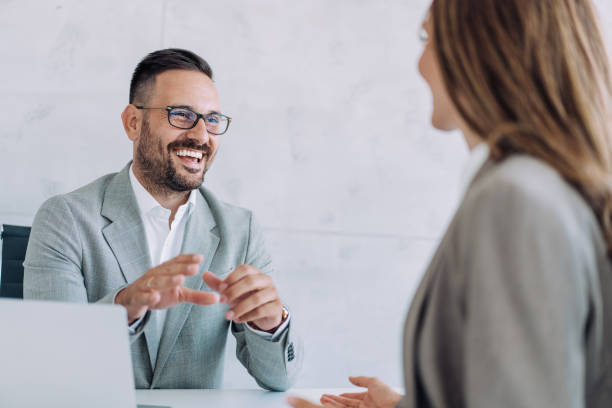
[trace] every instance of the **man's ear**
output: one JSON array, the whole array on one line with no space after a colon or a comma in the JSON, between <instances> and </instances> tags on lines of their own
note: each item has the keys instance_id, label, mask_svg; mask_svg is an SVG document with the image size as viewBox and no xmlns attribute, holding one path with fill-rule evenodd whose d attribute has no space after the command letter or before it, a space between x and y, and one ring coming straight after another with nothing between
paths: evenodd
<instances>
[{"instance_id":1,"label":"man's ear","mask_svg":"<svg viewBox=\"0 0 612 408\"><path fill-rule=\"evenodd\" d=\"M132 104L128 104L122 113L121 117L125 131L127 135L130 140L134 141L138 140L140 135L141 123L142 119L141 112Z\"/></svg>"}]
</instances>

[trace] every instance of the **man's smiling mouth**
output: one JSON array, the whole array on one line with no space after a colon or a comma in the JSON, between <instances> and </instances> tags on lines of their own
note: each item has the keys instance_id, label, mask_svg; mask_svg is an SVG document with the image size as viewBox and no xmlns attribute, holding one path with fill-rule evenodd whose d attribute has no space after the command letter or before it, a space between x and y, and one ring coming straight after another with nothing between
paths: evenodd
<instances>
[{"instance_id":1,"label":"man's smiling mouth","mask_svg":"<svg viewBox=\"0 0 612 408\"><path fill-rule=\"evenodd\" d=\"M198 151L186 149L178 149L180 150L175 150L175 154L180 157L192 158L192 161L197 161L195 162L200 163L204 155L202 151Z\"/></svg>"}]
</instances>

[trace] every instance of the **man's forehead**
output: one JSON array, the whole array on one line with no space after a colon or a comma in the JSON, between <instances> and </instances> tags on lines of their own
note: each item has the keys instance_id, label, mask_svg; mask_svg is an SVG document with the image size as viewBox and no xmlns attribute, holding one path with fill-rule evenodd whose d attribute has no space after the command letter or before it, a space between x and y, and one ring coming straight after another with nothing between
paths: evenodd
<instances>
[{"instance_id":1,"label":"man's forehead","mask_svg":"<svg viewBox=\"0 0 612 408\"><path fill-rule=\"evenodd\" d=\"M169 70L157 75L155 79L154 93L152 100L170 105L174 105L187 106L195 110L199 109L214 110L218 109L219 102L216 88L212 80L205 74L197 71L183 70Z\"/></svg>"}]
</instances>

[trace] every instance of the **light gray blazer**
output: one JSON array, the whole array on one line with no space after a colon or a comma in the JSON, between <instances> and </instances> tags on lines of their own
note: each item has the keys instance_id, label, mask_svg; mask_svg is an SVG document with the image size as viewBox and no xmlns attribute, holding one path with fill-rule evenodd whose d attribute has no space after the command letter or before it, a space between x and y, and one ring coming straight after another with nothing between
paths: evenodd
<instances>
[{"instance_id":1,"label":"light gray blazer","mask_svg":"<svg viewBox=\"0 0 612 408\"><path fill-rule=\"evenodd\" d=\"M111 303L119 290L136 279L153 266L146 241L144 228L128 174L129 163L121 172L107 175L73 192L51 198L42 205L34 220L24 264L24 298L76 302L96 302ZM147 343L148 332L155 327L145 322L143 330L131 335L131 351L136 388L219 388L222 384L224 352L230 322L223 317L228 305L200 306L181 304L168 310L166 321L157 352L155 345ZM201 278L202 272L209 270L222 278L240 264L251 264L266 273L272 273L271 259L265 248L262 235L250 211L220 202L206 188L200 188L201 196L187 223L182 253L201 253L204 258L199 274L186 279L185 286L199 290L209 290ZM236 353L238 358L261 387L272 390L286 390L293 383L302 363L302 345L296 335L293 316L288 328L276 341L266 340L245 328L243 324L231 324L231 330L237 341ZM152 367L150 353L155 353L158 362ZM92 350L92 352L113 352L102 350Z\"/></svg>"},{"instance_id":2,"label":"light gray blazer","mask_svg":"<svg viewBox=\"0 0 612 408\"><path fill-rule=\"evenodd\" d=\"M599 226L590 208L580 195L551 168L539 161L525 156L515 156L499 164L488 161L476 176L439 246L414 297L405 325L404 346L405 396L397 407L474 407L517 408L612 407L612 270Z\"/></svg>"}]
</instances>

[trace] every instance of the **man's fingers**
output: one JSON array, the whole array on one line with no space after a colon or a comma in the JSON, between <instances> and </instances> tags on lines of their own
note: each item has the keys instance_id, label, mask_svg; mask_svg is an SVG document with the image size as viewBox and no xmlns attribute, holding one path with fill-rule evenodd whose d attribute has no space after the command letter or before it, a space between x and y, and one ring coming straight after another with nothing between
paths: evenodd
<instances>
[{"instance_id":1,"label":"man's fingers","mask_svg":"<svg viewBox=\"0 0 612 408\"><path fill-rule=\"evenodd\" d=\"M359 393L343 393L339 395L341 396L353 399L363 400L367 394L367 392L363 392Z\"/></svg>"},{"instance_id":2,"label":"man's fingers","mask_svg":"<svg viewBox=\"0 0 612 408\"><path fill-rule=\"evenodd\" d=\"M147 289L159 290L162 291L170 289L180 285L184 282L185 278L183 275L159 275L155 276L152 276L145 279L144 284Z\"/></svg>"},{"instance_id":3,"label":"man's fingers","mask_svg":"<svg viewBox=\"0 0 612 408\"><path fill-rule=\"evenodd\" d=\"M163 264L154 269L156 275L182 275L191 276L197 274L200 268L199 264L195 263L184 263L174 262L167 264Z\"/></svg>"},{"instance_id":4,"label":"man's fingers","mask_svg":"<svg viewBox=\"0 0 612 408\"><path fill-rule=\"evenodd\" d=\"M199 305L210 305L215 304L219 302L219 297L217 293L211 292L206 292L195 290L188 288L182 287L179 301L193 303Z\"/></svg>"},{"instance_id":5,"label":"man's fingers","mask_svg":"<svg viewBox=\"0 0 612 408\"><path fill-rule=\"evenodd\" d=\"M272 288L268 288L260 291L255 292L241 300L241 301L229 310L226 315L231 320L238 319L248 321L268 317L268 312L272 317L274 314L274 310L278 309L273 301L277 300L277 294L276 290Z\"/></svg>"},{"instance_id":6,"label":"man's fingers","mask_svg":"<svg viewBox=\"0 0 612 408\"><path fill-rule=\"evenodd\" d=\"M371 377L367 377L361 376L354 377L350 376L349 381L353 384L360 387L364 387L367 388L375 378Z\"/></svg>"},{"instance_id":7,"label":"man's fingers","mask_svg":"<svg viewBox=\"0 0 612 408\"><path fill-rule=\"evenodd\" d=\"M190 276L196 274L199 270L199 266L203 259L202 255L198 254L181 254L159 265L151 270L156 274L182 274Z\"/></svg>"},{"instance_id":8,"label":"man's fingers","mask_svg":"<svg viewBox=\"0 0 612 408\"><path fill-rule=\"evenodd\" d=\"M200 264L203 260L203 256L200 254L179 254L179 255L169 260L162 264L162 265L170 263L194 264Z\"/></svg>"},{"instance_id":9,"label":"man's fingers","mask_svg":"<svg viewBox=\"0 0 612 408\"><path fill-rule=\"evenodd\" d=\"M224 298L224 303L232 304L237 301L242 297L250 292L258 291L272 285L271 278L268 276L261 273L259 274L252 274L246 275L240 280L221 292Z\"/></svg>"},{"instance_id":10,"label":"man's fingers","mask_svg":"<svg viewBox=\"0 0 612 408\"><path fill-rule=\"evenodd\" d=\"M219 285L221 284L222 280L214 274L211 272L207 271L203 273L202 277L204 281L211 289L215 291L220 292Z\"/></svg>"},{"instance_id":11,"label":"man's fingers","mask_svg":"<svg viewBox=\"0 0 612 408\"><path fill-rule=\"evenodd\" d=\"M281 319L281 313L282 307L276 302L269 302L239 317L238 319L234 318L234 319L241 323L255 321L260 319L269 318L276 318Z\"/></svg>"},{"instance_id":12,"label":"man's fingers","mask_svg":"<svg viewBox=\"0 0 612 408\"><path fill-rule=\"evenodd\" d=\"M161 297L158 291L152 290L148 291L136 291L136 292L132 299L134 303L139 305L151 307L155 305L159 301Z\"/></svg>"},{"instance_id":13,"label":"man's fingers","mask_svg":"<svg viewBox=\"0 0 612 408\"><path fill-rule=\"evenodd\" d=\"M222 291L226 288L232 285L243 278L244 276L254 274L261 273L257 269L252 267L248 265L239 265L224 279L223 283L225 286Z\"/></svg>"}]
</instances>

